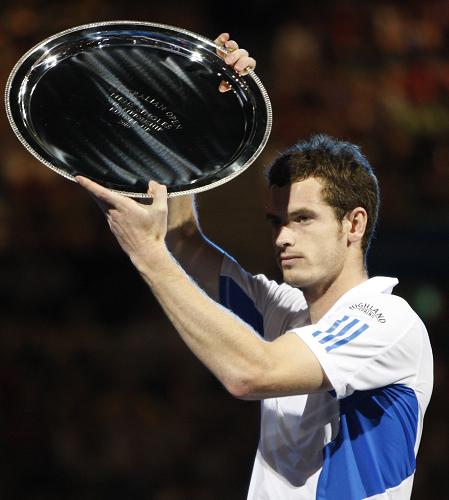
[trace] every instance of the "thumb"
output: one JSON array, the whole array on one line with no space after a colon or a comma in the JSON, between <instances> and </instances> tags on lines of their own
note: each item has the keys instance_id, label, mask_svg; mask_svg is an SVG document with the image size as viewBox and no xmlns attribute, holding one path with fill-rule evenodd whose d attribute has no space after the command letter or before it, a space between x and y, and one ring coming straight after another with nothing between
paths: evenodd
<instances>
[{"instance_id":1,"label":"thumb","mask_svg":"<svg viewBox=\"0 0 449 500\"><path fill-rule=\"evenodd\" d=\"M166 186L158 183L158 182L151 180L148 185L148 188L147 192L152 200L152 205L157 206L162 206L167 204L167 198L168 198Z\"/></svg>"},{"instance_id":2,"label":"thumb","mask_svg":"<svg viewBox=\"0 0 449 500\"><path fill-rule=\"evenodd\" d=\"M219 91L220 93L224 93L229 91L233 88L232 87L227 81L224 80L220 82L219 87Z\"/></svg>"}]
</instances>

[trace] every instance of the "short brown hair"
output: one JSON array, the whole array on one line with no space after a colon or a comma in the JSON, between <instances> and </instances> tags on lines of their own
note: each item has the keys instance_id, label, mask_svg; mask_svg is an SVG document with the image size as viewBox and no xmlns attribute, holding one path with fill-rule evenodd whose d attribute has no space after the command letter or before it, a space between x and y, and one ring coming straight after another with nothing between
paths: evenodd
<instances>
[{"instance_id":1,"label":"short brown hair","mask_svg":"<svg viewBox=\"0 0 449 500\"><path fill-rule=\"evenodd\" d=\"M322 191L324 201L333 207L337 220L341 221L347 213L359 206L366 209L368 216L367 225L362 242L362 252L366 255L373 236L378 216L379 206L379 191L378 182L371 166L359 147L351 143L342 141L323 134L313 136L307 141L302 141L286 151L274 161L268 172L269 185L283 186L312 177L322 179L324 186Z\"/></svg>"}]
</instances>

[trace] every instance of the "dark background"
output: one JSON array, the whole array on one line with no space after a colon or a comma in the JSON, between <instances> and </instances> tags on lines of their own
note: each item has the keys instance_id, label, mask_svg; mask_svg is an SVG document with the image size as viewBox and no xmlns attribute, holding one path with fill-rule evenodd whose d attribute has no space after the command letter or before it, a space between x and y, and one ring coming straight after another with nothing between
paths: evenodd
<instances>
[{"instance_id":1,"label":"dark background","mask_svg":"<svg viewBox=\"0 0 449 500\"><path fill-rule=\"evenodd\" d=\"M259 403L234 400L181 343L152 296L114 240L96 206L79 187L45 168L22 147L9 127L3 109L0 128L0 496L4 500L244 499L258 438ZM68 1L3 1L0 10L0 76L2 88L17 59L37 42L61 30L89 22L118 19L146 20L182 27L211 38L226 30L258 59L257 73L271 96L274 115L273 133L263 154L245 173L222 187L198 196L203 230L251 271L278 278L272 259L269 235L263 216L264 171L277 152L312 133L324 132L358 143L376 168L383 194L382 216L369 261L371 274L396 275L401 280L396 292L407 299L427 323L435 354L435 390L425 421L414 490L413 500L446 499L449 491L447 399L448 395L449 199L449 1L249 1L245 2L80 0Z\"/></svg>"}]
</instances>

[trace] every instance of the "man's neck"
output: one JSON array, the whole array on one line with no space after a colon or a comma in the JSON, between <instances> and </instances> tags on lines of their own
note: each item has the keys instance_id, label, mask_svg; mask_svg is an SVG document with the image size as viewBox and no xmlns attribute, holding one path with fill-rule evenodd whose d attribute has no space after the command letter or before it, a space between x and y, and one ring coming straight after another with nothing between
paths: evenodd
<instances>
[{"instance_id":1,"label":"man's neck","mask_svg":"<svg viewBox=\"0 0 449 500\"><path fill-rule=\"evenodd\" d=\"M357 273L351 272L348 277L344 271L335 279L327 283L323 283L303 290L304 296L307 302L309 310L310 318L312 324L318 322L340 298L347 292L356 286L362 283L368 279L368 275L365 269Z\"/></svg>"}]
</instances>

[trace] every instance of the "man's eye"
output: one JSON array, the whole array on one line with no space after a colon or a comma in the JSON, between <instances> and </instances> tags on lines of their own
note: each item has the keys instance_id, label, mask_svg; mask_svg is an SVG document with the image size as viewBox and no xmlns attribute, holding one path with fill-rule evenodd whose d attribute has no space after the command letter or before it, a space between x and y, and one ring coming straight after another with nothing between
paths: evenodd
<instances>
[{"instance_id":1,"label":"man's eye","mask_svg":"<svg viewBox=\"0 0 449 500\"><path fill-rule=\"evenodd\" d=\"M295 218L295 221L301 223L307 223L311 221L313 219L309 216L305 216L299 216Z\"/></svg>"},{"instance_id":2,"label":"man's eye","mask_svg":"<svg viewBox=\"0 0 449 500\"><path fill-rule=\"evenodd\" d=\"M268 223L273 227L280 227L278 226L282 223L281 222L279 219L270 217L271 218L267 218Z\"/></svg>"}]
</instances>

